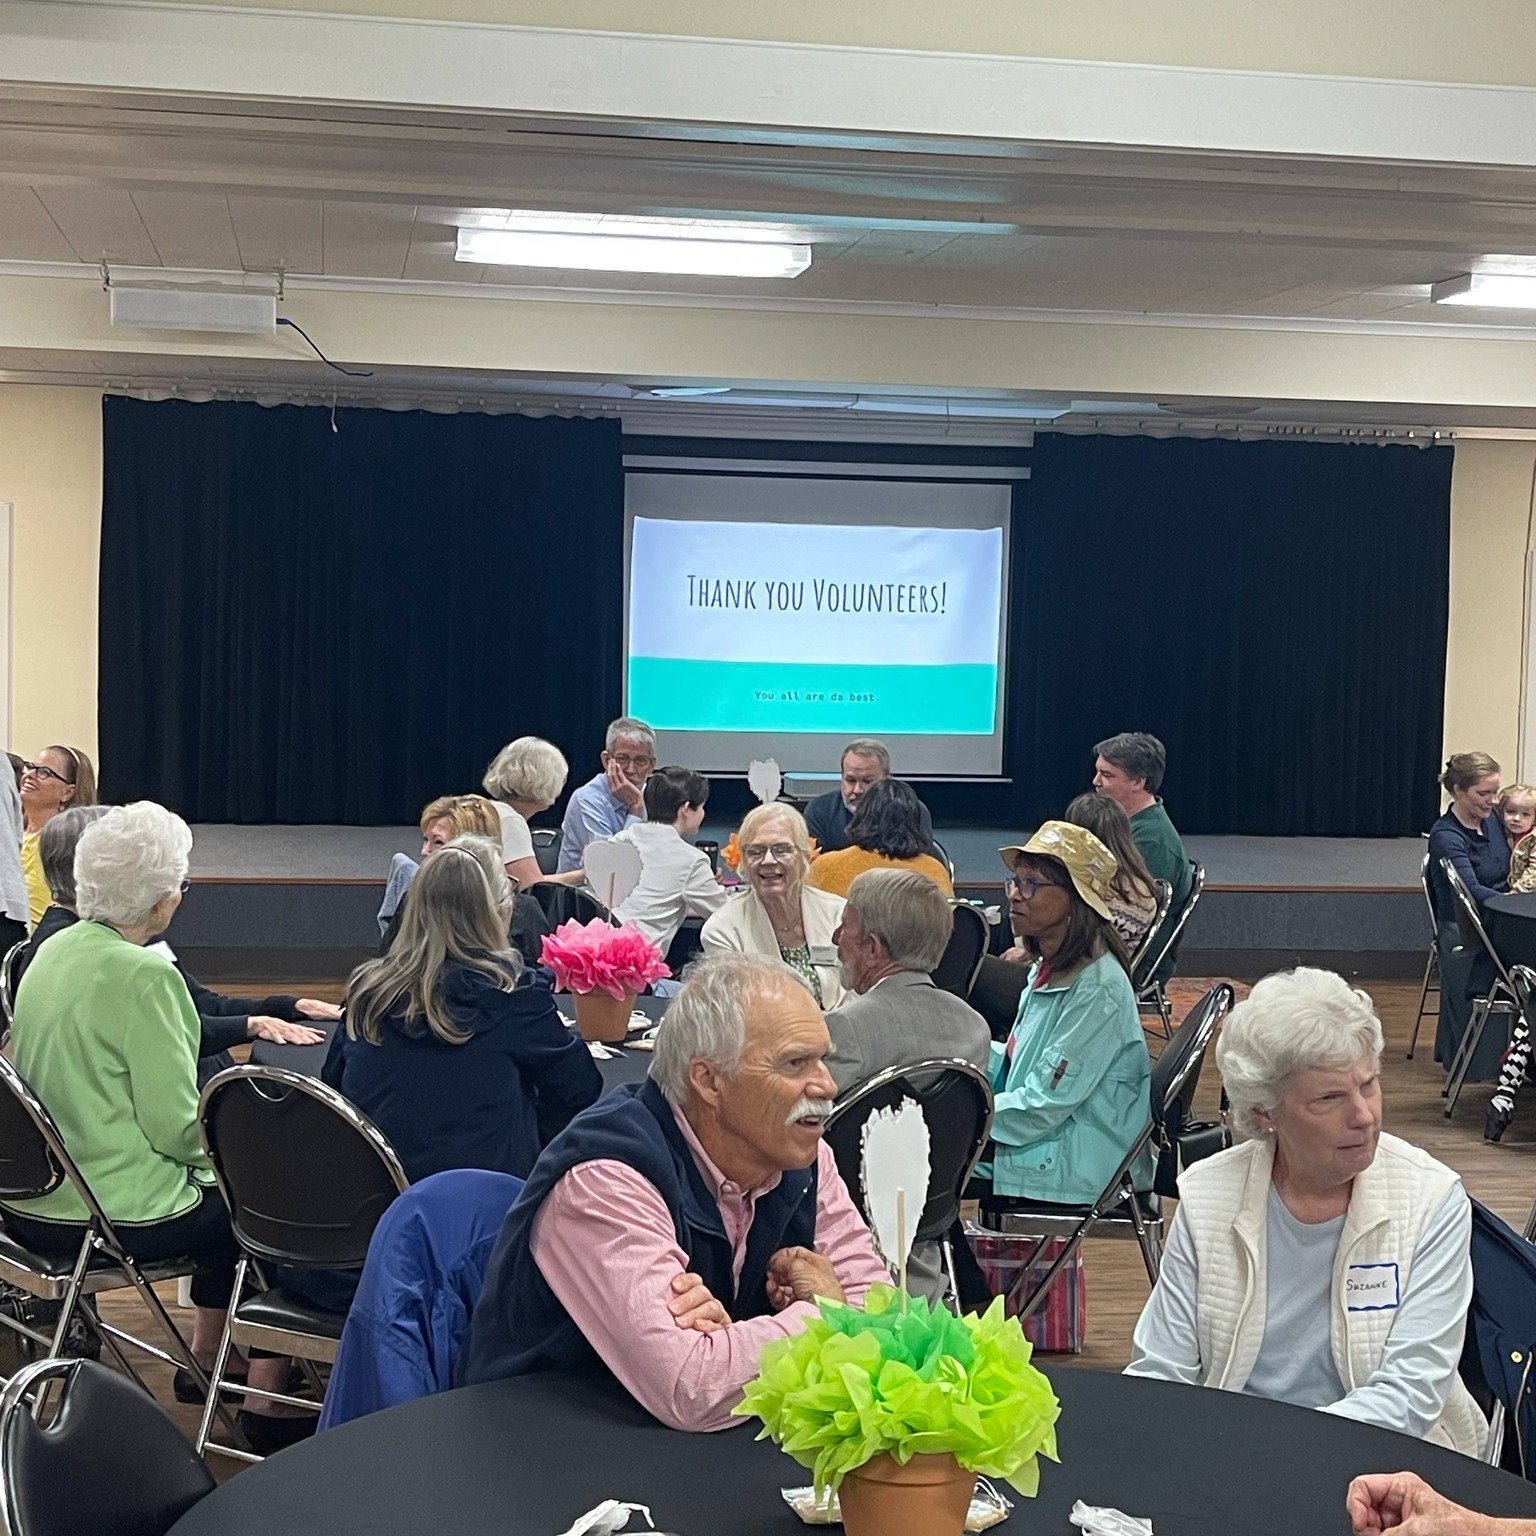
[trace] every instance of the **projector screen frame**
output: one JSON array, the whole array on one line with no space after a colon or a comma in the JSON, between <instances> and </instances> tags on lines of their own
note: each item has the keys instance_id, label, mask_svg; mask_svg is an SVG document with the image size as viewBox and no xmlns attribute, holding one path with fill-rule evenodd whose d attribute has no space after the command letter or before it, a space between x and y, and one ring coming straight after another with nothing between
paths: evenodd
<instances>
[{"instance_id":1,"label":"projector screen frame","mask_svg":"<svg viewBox=\"0 0 1536 1536\"><path fill-rule=\"evenodd\" d=\"M984 514L935 521L932 512L880 513L882 526L997 528L1001 534L995 729L986 739L996 770L946 768L934 752L943 737L879 732L901 777L932 783L1010 784L1006 725L1009 700L1014 488L1029 477L1028 467L927 463L714 459L626 455L622 689L624 713L630 713L630 610L634 528L637 517L704 521L824 524L826 514L794 509L687 509L655 504L665 482L679 478L735 479L997 487L1006 493L1006 504ZM750 758L774 755L787 775L829 774L828 784L835 782L841 743L861 733L756 731L718 734L740 737L740 750L731 754L698 751L699 738L709 733L658 729L658 761L680 763L718 778L743 778Z\"/></svg>"}]
</instances>

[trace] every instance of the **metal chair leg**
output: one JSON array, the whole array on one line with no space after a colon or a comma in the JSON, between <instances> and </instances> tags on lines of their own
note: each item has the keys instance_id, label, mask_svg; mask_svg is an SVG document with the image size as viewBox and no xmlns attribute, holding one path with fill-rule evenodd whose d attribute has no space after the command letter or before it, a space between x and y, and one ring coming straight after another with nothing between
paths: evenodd
<instances>
[{"instance_id":1,"label":"metal chair leg","mask_svg":"<svg viewBox=\"0 0 1536 1536\"><path fill-rule=\"evenodd\" d=\"M210 1375L210 1384L194 1445L199 1457L206 1454L215 1412L220 1410L220 1396L224 1381L224 1374L232 1344L232 1316L243 1295L248 1260L242 1255L237 1264L234 1287Z\"/></svg>"},{"instance_id":2,"label":"metal chair leg","mask_svg":"<svg viewBox=\"0 0 1536 1536\"><path fill-rule=\"evenodd\" d=\"M952 1299L956 1310L960 1309L960 1300L955 1272L952 1243L947 1235L941 1242L943 1269L948 1285L947 1295Z\"/></svg>"},{"instance_id":3,"label":"metal chair leg","mask_svg":"<svg viewBox=\"0 0 1536 1536\"><path fill-rule=\"evenodd\" d=\"M1496 1467L1500 1465L1502 1454L1506 1423L1504 1406L1502 1402L1496 1399L1490 1417L1490 1429L1482 1459L1485 1464Z\"/></svg>"},{"instance_id":4,"label":"metal chair leg","mask_svg":"<svg viewBox=\"0 0 1536 1536\"><path fill-rule=\"evenodd\" d=\"M1459 1069L1453 1080L1448 1085L1448 1099L1444 1114L1447 1119L1451 1118L1474 1059L1475 1051L1489 1019L1495 1013L1509 1013L1513 1011L1512 1003L1491 997L1477 1020L1475 1031L1469 1027L1468 1035L1465 1043L1466 1049L1458 1054Z\"/></svg>"},{"instance_id":5,"label":"metal chair leg","mask_svg":"<svg viewBox=\"0 0 1536 1536\"><path fill-rule=\"evenodd\" d=\"M1428 950L1420 999L1406 1060L1413 1060L1423 1020L1426 1015L1425 1009L1432 979L1437 978L1438 960L1436 948L1433 941Z\"/></svg>"},{"instance_id":6,"label":"metal chair leg","mask_svg":"<svg viewBox=\"0 0 1536 1536\"><path fill-rule=\"evenodd\" d=\"M1049 1267L1036 1288L1015 1314L1021 1325L1043 1306L1049 1291L1083 1243L1094 1223L1090 1220L1084 1223L1073 1236L1067 1239L1062 1251ZM1021 1267L1019 1284L1023 1283L1028 1265Z\"/></svg>"},{"instance_id":7,"label":"metal chair leg","mask_svg":"<svg viewBox=\"0 0 1536 1536\"><path fill-rule=\"evenodd\" d=\"M1160 1274L1161 1251L1159 1243L1148 1227L1133 1195L1131 1201L1132 1221L1150 1283L1155 1286Z\"/></svg>"},{"instance_id":8,"label":"metal chair leg","mask_svg":"<svg viewBox=\"0 0 1536 1536\"><path fill-rule=\"evenodd\" d=\"M1480 1035L1490 1004L1491 998L1481 998L1476 1001L1469 1017L1467 1026L1447 1068L1446 1078L1441 1090L1441 1096L1445 1098L1450 1096L1452 1086L1463 1071L1464 1064L1470 1061L1472 1049L1475 1043L1475 1037Z\"/></svg>"}]
</instances>

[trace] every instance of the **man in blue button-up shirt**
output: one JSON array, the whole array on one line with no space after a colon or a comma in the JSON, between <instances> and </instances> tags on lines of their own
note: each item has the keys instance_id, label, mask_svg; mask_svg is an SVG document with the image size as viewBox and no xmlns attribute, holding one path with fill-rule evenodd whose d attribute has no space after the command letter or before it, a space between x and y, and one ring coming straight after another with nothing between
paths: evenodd
<instances>
[{"instance_id":1,"label":"man in blue button-up shirt","mask_svg":"<svg viewBox=\"0 0 1536 1536\"><path fill-rule=\"evenodd\" d=\"M634 717L619 717L608 726L601 760L604 770L572 793L563 820L558 872L564 873L581 868L583 851L590 841L610 838L625 827L645 820L643 785L656 766L656 737L650 725Z\"/></svg>"}]
</instances>

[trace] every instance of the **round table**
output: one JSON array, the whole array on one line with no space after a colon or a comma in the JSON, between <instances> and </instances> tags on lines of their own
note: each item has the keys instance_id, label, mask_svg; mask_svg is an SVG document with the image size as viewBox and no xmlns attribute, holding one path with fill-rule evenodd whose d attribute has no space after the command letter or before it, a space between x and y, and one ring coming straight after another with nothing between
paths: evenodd
<instances>
[{"instance_id":1,"label":"round table","mask_svg":"<svg viewBox=\"0 0 1536 1536\"><path fill-rule=\"evenodd\" d=\"M780 1488L808 1484L810 1474L755 1435L752 1424L716 1434L687 1435L661 1427L608 1378L542 1374L446 1393L355 1421L291 1448L218 1488L177 1523L172 1536L436 1536L554 1536L607 1497L649 1505L658 1530L684 1536L791 1536L805 1529L779 1497ZM1422 1441L1321 1413L1233 1394L1082 1369L1049 1367L1062 1406L1058 1430L1061 1465L1043 1462L1039 1497L1021 1500L1000 1531L1053 1536L1070 1532L1067 1514L1077 1499L1152 1519L1156 1536L1320 1536L1349 1531L1343 1496L1358 1472L1414 1470L1449 1497L1490 1514L1536 1517L1536 1486Z\"/></svg>"},{"instance_id":2,"label":"round table","mask_svg":"<svg viewBox=\"0 0 1536 1536\"><path fill-rule=\"evenodd\" d=\"M315 1022L314 1027L325 1032L326 1041L313 1046L285 1045L263 1040L254 1042L250 1058L253 1063L284 1068L309 1076L318 1076L325 1061L330 1036L338 1026L333 1021ZM648 1050L609 1047L618 1054L596 1062L606 1092L622 1084L644 1080L648 1072L651 1054ZM660 1021L668 999L647 996L636 999L636 1010L653 1022ZM569 994L556 994L556 1005L569 1017L575 1012Z\"/></svg>"},{"instance_id":3,"label":"round table","mask_svg":"<svg viewBox=\"0 0 1536 1536\"><path fill-rule=\"evenodd\" d=\"M1490 942L1506 966L1520 964L1536 968L1536 892L1490 897L1483 907L1483 920Z\"/></svg>"}]
</instances>

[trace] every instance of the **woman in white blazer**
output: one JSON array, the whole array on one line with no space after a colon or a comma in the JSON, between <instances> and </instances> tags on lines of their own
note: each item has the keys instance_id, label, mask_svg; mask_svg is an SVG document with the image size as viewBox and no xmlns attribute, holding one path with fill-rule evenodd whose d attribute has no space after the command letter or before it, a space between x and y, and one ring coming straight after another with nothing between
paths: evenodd
<instances>
[{"instance_id":1,"label":"woman in white blazer","mask_svg":"<svg viewBox=\"0 0 1536 1536\"><path fill-rule=\"evenodd\" d=\"M1473 1282L1470 1254L1471 1206L1457 1174L1411 1144L1382 1132L1381 1029L1369 998L1332 973L1305 968L1266 977L1229 1016L1215 1054L1237 1125L1251 1139L1187 1169L1158 1282L1136 1328L1130 1373L1208 1385L1289 1402L1431 1440L1475 1457L1481 1450L1488 1426L1457 1373Z\"/></svg>"},{"instance_id":2,"label":"woman in white blazer","mask_svg":"<svg viewBox=\"0 0 1536 1536\"><path fill-rule=\"evenodd\" d=\"M823 1010L838 1005L843 993L833 935L844 909L844 898L812 888L805 882L810 865L808 828L800 813L788 805L772 803L755 808L745 817L738 831L742 871L748 888L707 920L701 933L705 952L741 952L781 959L805 977Z\"/></svg>"}]
</instances>

